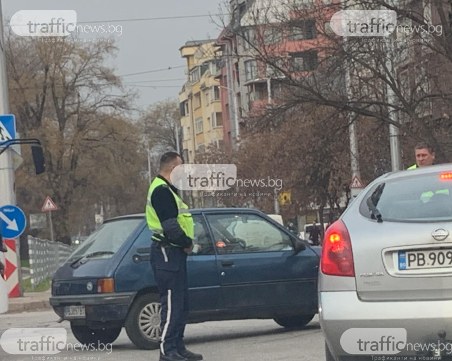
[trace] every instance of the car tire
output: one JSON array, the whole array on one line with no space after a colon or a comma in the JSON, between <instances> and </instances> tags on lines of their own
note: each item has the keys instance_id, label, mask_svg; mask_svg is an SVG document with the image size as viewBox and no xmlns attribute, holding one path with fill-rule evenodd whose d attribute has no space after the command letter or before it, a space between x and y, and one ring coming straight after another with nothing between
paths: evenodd
<instances>
[{"instance_id":1,"label":"car tire","mask_svg":"<svg viewBox=\"0 0 452 361\"><path fill-rule=\"evenodd\" d=\"M325 341L325 360L328 361L336 361L334 357L329 349L328 345L327 345Z\"/></svg>"},{"instance_id":2,"label":"car tire","mask_svg":"<svg viewBox=\"0 0 452 361\"><path fill-rule=\"evenodd\" d=\"M294 316L282 317L278 317L274 318L274 321L281 326L285 327L286 328L302 328L306 326L313 318L315 315L313 314L311 315L302 315Z\"/></svg>"},{"instance_id":3,"label":"car tire","mask_svg":"<svg viewBox=\"0 0 452 361\"><path fill-rule=\"evenodd\" d=\"M128 336L137 348L151 350L159 348L160 336L160 316L161 306L157 295L153 294L146 294L138 297L134 302L129 312L125 322L125 328Z\"/></svg>"},{"instance_id":4,"label":"car tire","mask_svg":"<svg viewBox=\"0 0 452 361\"><path fill-rule=\"evenodd\" d=\"M74 336L81 344L88 345L92 345L96 348L100 346L100 343L104 345L113 343L118 337L120 333L122 328L118 327L110 328L108 327L92 329L85 325L76 325L71 322L71 329Z\"/></svg>"}]
</instances>

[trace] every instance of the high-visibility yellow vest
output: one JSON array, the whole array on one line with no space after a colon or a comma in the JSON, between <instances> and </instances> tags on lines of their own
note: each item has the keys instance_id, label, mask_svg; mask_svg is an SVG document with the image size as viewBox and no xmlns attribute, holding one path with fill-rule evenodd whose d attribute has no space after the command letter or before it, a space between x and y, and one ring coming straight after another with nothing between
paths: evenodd
<instances>
[{"instance_id":1,"label":"high-visibility yellow vest","mask_svg":"<svg viewBox=\"0 0 452 361\"><path fill-rule=\"evenodd\" d=\"M177 220L181 228L189 238L194 239L194 224L193 219L188 207L180 197L174 192L172 190L164 180L158 177L156 177L151 183L148 193L146 209L146 218L148 226L153 232L159 235L163 236L163 228L157 215L155 210L152 205L151 198L152 200L152 195L155 189L160 186L164 186L168 188L171 192L175 200L178 209L178 213Z\"/></svg>"},{"instance_id":2,"label":"high-visibility yellow vest","mask_svg":"<svg viewBox=\"0 0 452 361\"><path fill-rule=\"evenodd\" d=\"M436 194L444 194L448 195L449 194L449 190L447 189L439 189L441 190L433 191L427 191L422 193L420 198L423 203L428 202L433 195ZM418 169L417 164L415 164L411 166L406 169L409 170Z\"/></svg>"}]
</instances>

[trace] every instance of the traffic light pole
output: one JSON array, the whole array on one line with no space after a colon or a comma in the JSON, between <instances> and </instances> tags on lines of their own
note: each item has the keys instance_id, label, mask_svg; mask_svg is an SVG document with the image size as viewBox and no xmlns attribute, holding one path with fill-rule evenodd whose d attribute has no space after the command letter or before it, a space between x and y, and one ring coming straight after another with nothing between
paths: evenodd
<instances>
[{"instance_id":1,"label":"traffic light pole","mask_svg":"<svg viewBox=\"0 0 452 361\"><path fill-rule=\"evenodd\" d=\"M0 156L0 206L7 205L16 205L16 199L14 191L14 169L12 159L11 149L7 149ZM4 52L5 46L3 33L4 25L3 27L2 5L0 0L0 71L0 114L8 114L9 112L8 92L6 70L6 61ZM3 277L0 281L0 312L6 312L8 308L8 291L6 283ZM3 253L0 253L0 261L3 261ZM5 303L5 296L6 298L6 306Z\"/></svg>"}]
</instances>

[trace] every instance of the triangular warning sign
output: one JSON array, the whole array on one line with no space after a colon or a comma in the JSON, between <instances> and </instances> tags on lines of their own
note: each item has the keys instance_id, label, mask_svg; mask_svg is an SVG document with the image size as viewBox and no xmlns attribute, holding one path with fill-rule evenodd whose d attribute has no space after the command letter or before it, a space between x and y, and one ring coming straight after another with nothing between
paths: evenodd
<instances>
[{"instance_id":1,"label":"triangular warning sign","mask_svg":"<svg viewBox=\"0 0 452 361\"><path fill-rule=\"evenodd\" d=\"M350 185L350 188L364 188L364 187L360 179L356 176L354 176Z\"/></svg>"},{"instance_id":2,"label":"triangular warning sign","mask_svg":"<svg viewBox=\"0 0 452 361\"><path fill-rule=\"evenodd\" d=\"M58 208L51 198L48 195L45 200L41 209L42 212L45 212L58 210Z\"/></svg>"}]
</instances>

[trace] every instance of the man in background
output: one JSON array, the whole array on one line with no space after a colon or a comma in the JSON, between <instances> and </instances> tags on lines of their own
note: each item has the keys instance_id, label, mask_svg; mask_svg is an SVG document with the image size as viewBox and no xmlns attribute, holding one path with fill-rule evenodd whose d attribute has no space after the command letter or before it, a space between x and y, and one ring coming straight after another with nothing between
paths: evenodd
<instances>
[{"instance_id":1,"label":"man in background","mask_svg":"<svg viewBox=\"0 0 452 361\"><path fill-rule=\"evenodd\" d=\"M432 146L425 142L421 142L416 145L414 151L415 149L415 156L416 164L413 165L408 168L408 170L415 169L421 167L433 165L435 160L435 152Z\"/></svg>"}]
</instances>

